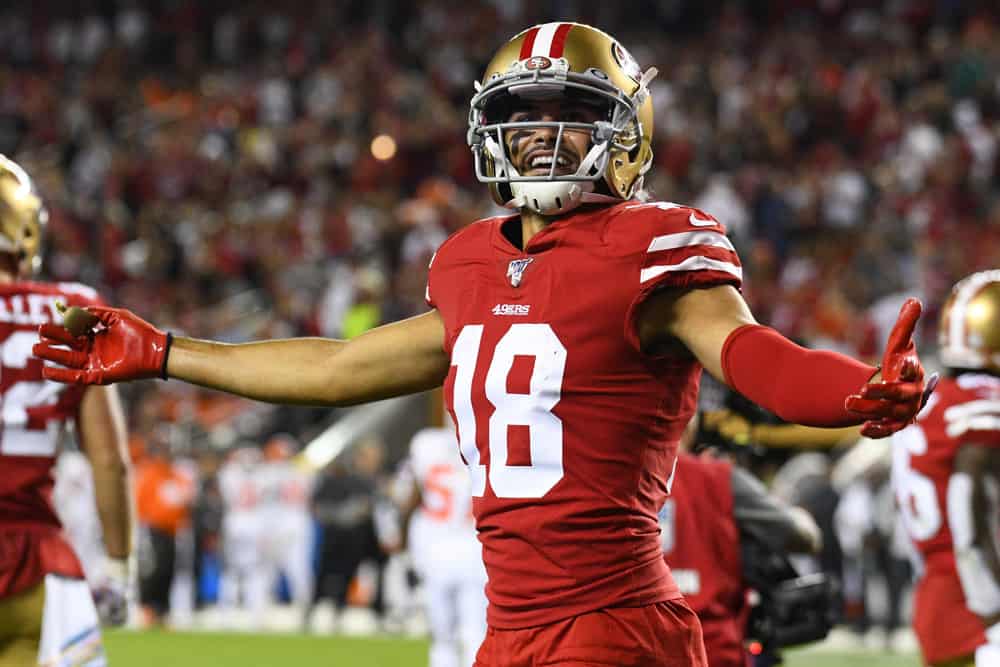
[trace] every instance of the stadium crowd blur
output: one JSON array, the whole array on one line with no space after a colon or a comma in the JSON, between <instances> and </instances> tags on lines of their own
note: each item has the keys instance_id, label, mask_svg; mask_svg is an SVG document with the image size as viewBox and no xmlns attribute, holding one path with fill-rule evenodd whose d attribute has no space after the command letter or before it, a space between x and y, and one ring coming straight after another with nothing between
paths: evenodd
<instances>
[{"instance_id":1,"label":"stadium crowd blur","mask_svg":"<svg viewBox=\"0 0 1000 667\"><path fill-rule=\"evenodd\" d=\"M1000 266L1000 179L997 144L1000 127L1000 19L989 4L950 0L713 2L612 2L502 0L395 2L388 0L284 3L177 0L44 3L12 0L0 7L0 152L13 156L35 176L49 208L47 276L93 284L108 299L177 332L231 341L308 334L348 338L380 323L422 312L427 262L442 239L468 222L498 211L474 176L465 131L472 86L495 46L528 24L566 18L597 25L618 37L642 64L661 70L651 87L656 109L655 164L646 185L654 198L695 204L726 223L744 264L746 295L758 318L803 342L871 358L884 338L904 292L920 294L928 307L921 344L929 350L944 289L974 270ZM303 443L329 422L330 411L272 408L169 383L142 383L126 388L134 447L165 440L175 452L197 457L287 432Z\"/></svg>"}]
</instances>

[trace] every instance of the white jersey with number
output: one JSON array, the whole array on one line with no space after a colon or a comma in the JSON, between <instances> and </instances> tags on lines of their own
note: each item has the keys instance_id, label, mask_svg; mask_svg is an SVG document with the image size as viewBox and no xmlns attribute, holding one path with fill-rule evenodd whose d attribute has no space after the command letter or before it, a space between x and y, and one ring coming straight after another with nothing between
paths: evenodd
<instances>
[{"instance_id":1,"label":"white jersey with number","mask_svg":"<svg viewBox=\"0 0 1000 667\"><path fill-rule=\"evenodd\" d=\"M487 578L480 544L476 536L471 506L472 500L471 476L461 458L453 429L429 428L416 433L411 444L409 470L419 489L422 501L409 525L409 546L414 566L423 578L431 641L429 667L466 667L474 663L475 654L485 635L487 603L485 593Z\"/></svg>"},{"instance_id":2,"label":"white jersey with number","mask_svg":"<svg viewBox=\"0 0 1000 667\"><path fill-rule=\"evenodd\" d=\"M443 428L427 428L417 433L412 440L410 452L410 467L422 499L421 505L412 517L409 528L410 551L415 565L421 573L426 574L454 567L474 571L482 570L481 546L477 540L472 512L471 481L467 466L462 461L453 430Z\"/></svg>"},{"instance_id":3,"label":"white jersey with number","mask_svg":"<svg viewBox=\"0 0 1000 667\"><path fill-rule=\"evenodd\" d=\"M219 485L225 508L223 523L223 542L225 566L230 567L253 567L260 559L260 539L263 528L260 507L260 490L254 472L256 462L241 459L224 463L219 472Z\"/></svg>"}]
</instances>

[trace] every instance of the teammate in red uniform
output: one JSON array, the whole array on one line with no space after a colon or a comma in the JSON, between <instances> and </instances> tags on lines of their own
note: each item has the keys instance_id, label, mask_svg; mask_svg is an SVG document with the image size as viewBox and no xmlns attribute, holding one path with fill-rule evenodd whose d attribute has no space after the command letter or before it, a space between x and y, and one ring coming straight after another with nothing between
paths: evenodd
<instances>
[{"instance_id":1,"label":"teammate in red uniform","mask_svg":"<svg viewBox=\"0 0 1000 667\"><path fill-rule=\"evenodd\" d=\"M440 247L430 269L426 314L369 331L349 342L310 338L233 345L169 336L126 310L93 309L103 323L97 332L75 338L63 327L45 326L35 353L67 368L47 367L47 377L71 383L94 384L167 376L265 401L301 404L352 405L443 385L474 486L474 512L487 568L490 628L477 657L479 666L544 664L705 665L698 619L683 601L661 554L657 513L668 493L678 438L694 411L701 367L789 421L832 427L866 421L866 433L882 437L908 424L918 410L926 385L910 338L920 304L908 303L892 336L881 371L838 354L801 349L773 330L757 325L738 291L743 271L721 223L706 213L675 204L641 202L643 176L651 164L652 106L647 86L656 71L643 72L620 43L599 30L576 23L552 23L529 28L505 44L493 58L472 100L468 135L478 177L514 215L480 221L458 232Z\"/></svg>"},{"instance_id":2,"label":"teammate in red uniform","mask_svg":"<svg viewBox=\"0 0 1000 667\"><path fill-rule=\"evenodd\" d=\"M0 665L15 667L43 664L105 664L97 620L121 625L126 619L127 560L130 552L130 508L127 483L128 468L122 410L114 387L69 387L43 379L43 362L30 354L39 324L61 321L56 302L86 306L99 304L95 291L80 284L47 284L26 280L37 268L44 209L25 171L5 156L0 158L0 420ZM104 582L95 593L97 611L79 562L64 535L51 502L53 486L52 474L61 427L75 418L81 447L92 463L96 498L109 559Z\"/></svg>"},{"instance_id":3,"label":"teammate in red uniform","mask_svg":"<svg viewBox=\"0 0 1000 667\"><path fill-rule=\"evenodd\" d=\"M915 594L914 627L927 665L1000 666L1000 552L997 545L998 524L996 483L1000 472L1000 269L973 274L956 284L942 312L939 340L941 360L949 372L914 424L894 435L892 479L899 509L908 532L920 555L917 571L920 575Z\"/></svg>"}]
</instances>

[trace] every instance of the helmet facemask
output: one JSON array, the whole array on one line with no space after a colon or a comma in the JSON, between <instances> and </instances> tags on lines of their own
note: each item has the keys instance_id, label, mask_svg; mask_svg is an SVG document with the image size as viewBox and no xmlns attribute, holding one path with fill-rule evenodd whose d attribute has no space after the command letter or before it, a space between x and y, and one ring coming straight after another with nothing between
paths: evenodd
<instances>
[{"instance_id":1,"label":"helmet facemask","mask_svg":"<svg viewBox=\"0 0 1000 667\"><path fill-rule=\"evenodd\" d=\"M471 103L468 140L473 152L477 179L491 186L495 198L509 208L525 207L543 215L555 215L569 211L586 202L605 202L630 197L641 184L641 175L626 194L618 191L606 180L612 153L631 153L637 149L643 135L638 111L648 96L647 84L655 75L655 68L646 72L634 94L628 95L609 81L604 73L594 67L581 74L571 71L564 59L531 58L514 63L505 75L496 75L484 85L476 84L477 92ZM506 138L511 131L535 131L547 128L555 134L554 158L547 174L526 175L518 172L509 153ZM548 121L510 122L510 115L519 105L543 100L564 100L568 103L577 102L602 108L601 120L590 122ZM572 174L557 174L558 159L567 130L587 132L590 137L590 147ZM594 185L603 179L609 187L605 188L611 195L598 193Z\"/></svg>"}]
</instances>

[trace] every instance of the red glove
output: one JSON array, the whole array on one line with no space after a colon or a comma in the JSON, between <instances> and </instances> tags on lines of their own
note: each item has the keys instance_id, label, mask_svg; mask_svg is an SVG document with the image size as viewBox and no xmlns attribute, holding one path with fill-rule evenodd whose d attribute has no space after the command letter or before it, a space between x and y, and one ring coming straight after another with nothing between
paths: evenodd
<instances>
[{"instance_id":1,"label":"red glove","mask_svg":"<svg viewBox=\"0 0 1000 667\"><path fill-rule=\"evenodd\" d=\"M911 424L938 382L938 375L934 374L924 383L924 370L917 355L912 335L921 313L921 302L911 297L903 305L896 323L890 333L881 367L882 381L865 384L858 393L846 397L845 406L848 410L865 418L861 431L862 435L872 438L883 438Z\"/></svg>"},{"instance_id":2,"label":"red glove","mask_svg":"<svg viewBox=\"0 0 1000 667\"><path fill-rule=\"evenodd\" d=\"M108 384L121 381L154 378L166 378L166 363L171 339L170 334L161 331L128 310L102 307L88 307L88 311L97 316L100 322L94 330L85 335L75 336L64 327L51 323L43 324L39 329L41 341L33 346L33 354L40 358L66 367L45 366L43 372L44 378L61 382L81 385Z\"/></svg>"}]
</instances>

